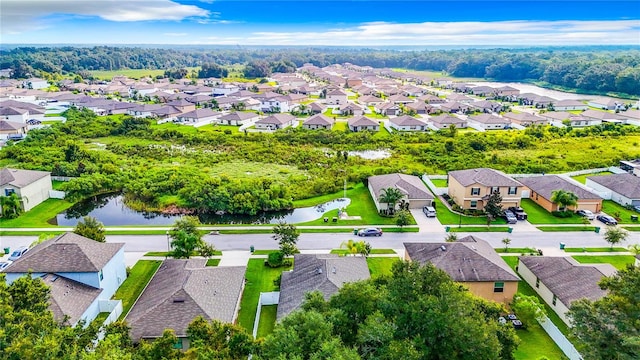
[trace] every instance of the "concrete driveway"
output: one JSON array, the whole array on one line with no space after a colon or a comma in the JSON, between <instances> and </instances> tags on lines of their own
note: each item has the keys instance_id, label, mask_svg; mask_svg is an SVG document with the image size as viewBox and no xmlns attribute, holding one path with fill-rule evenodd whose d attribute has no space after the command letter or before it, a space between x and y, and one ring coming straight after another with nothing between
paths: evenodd
<instances>
[{"instance_id":1,"label":"concrete driveway","mask_svg":"<svg viewBox=\"0 0 640 360\"><path fill-rule=\"evenodd\" d=\"M437 217L433 217L429 218L422 212L422 209L409 209L416 222L419 227L419 233L445 233L444 226L438 221Z\"/></svg>"}]
</instances>

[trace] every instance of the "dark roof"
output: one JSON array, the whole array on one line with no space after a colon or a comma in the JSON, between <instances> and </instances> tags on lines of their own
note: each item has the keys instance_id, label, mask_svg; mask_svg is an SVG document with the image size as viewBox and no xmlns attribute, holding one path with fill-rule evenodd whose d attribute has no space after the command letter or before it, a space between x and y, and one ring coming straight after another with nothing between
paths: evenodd
<instances>
[{"instance_id":1,"label":"dark roof","mask_svg":"<svg viewBox=\"0 0 640 360\"><path fill-rule=\"evenodd\" d=\"M241 121L258 117L259 115L255 113L251 112L234 112L227 114L220 117L219 119L229 121L227 120L237 121Z\"/></svg>"},{"instance_id":2,"label":"dark roof","mask_svg":"<svg viewBox=\"0 0 640 360\"><path fill-rule=\"evenodd\" d=\"M601 197L596 194L577 185L572 183L572 182L557 175L545 175L541 176L520 178L520 182L529 188L548 200L551 199L553 191L558 190L563 190L572 192L580 199L601 199Z\"/></svg>"},{"instance_id":3,"label":"dark roof","mask_svg":"<svg viewBox=\"0 0 640 360\"><path fill-rule=\"evenodd\" d=\"M45 284L51 289L49 309L53 312L54 316L57 321L61 321L65 319L65 315L69 317L67 321L70 325L75 324L100 294L103 290L80 283L55 274L48 273L41 277Z\"/></svg>"},{"instance_id":4,"label":"dark roof","mask_svg":"<svg viewBox=\"0 0 640 360\"><path fill-rule=\"evenodd\" d=\"M351 126L379 126L379 123L375 120L368 118L364 116L360 116L356 117L353 117L348 119L348 125Z\"/></svg>"},{"instance_id":5,"label":"dark roof","mask_svg":"<svg viewBox=\"0 0 640 360\"><path fill-rule=\"evenodd\" d=\"M67 232L52 239L42 242L31 249L8 267L4 272L11 273L25 273L29 271L36 273L57 273L80 272L99 272L111 260L118 251L124 247L124 243L102 243L84 237L71 232Z\"/></svg>"},{"instance_id":6,"label":"dark roof","mask_svg":"<svg viewBox=\"0 0 640 360\"><path fill-rule=\"evenodd\" d=\"M409 200L414 199L433 199L434 197L420 178L416 176L396 173L392 174L388 174L368 177L368 182L371 186L376 197L380 196L383 189L394 187L401 191L403 194L407 195Z\"/></svg>"},{"instance_id":7,"label":"dark roof","mask_svg":"<svg viewBox=\"0 0 640 360\"><path fill-rule=\"evenodd\" d=\"M221 115L221 113L208 108L200 108L180 115L179 114L178 118L194 118L198 119L203 118L217 116L217 115Z\"/></svg>"},{"instance_id":8,"label":"dark roof","mask_svg":"<svg viewBox=\"0 0 640 360\"><path fill-rule=\"evenodd\" d=\"M8 184L16 187L21 188L27 186L32 183L51 174L51 173L42 171L26 170L7 168L2 168L0 171L0 187Z\"/></svg>"},{"instance_id":9,"label":"dark roof","mask_svg":"<svg viewBox=\"0 0 640 360\"><path fill-rule=\"evenodd\" d=\"M412 117L408 115L404 115L396 117L390 119L389 121L399 126L425 126L426 124L423 120Z\"/></svg>"},{"instance_id":10,"label":"dark roof","mask_svg":"<svg viewBox=\"0 0 640 360\"><path fill-rule=\"evenodd\" d=\"M318 114L313 116L312 116L307 119L302 123L305 125L324 125L329 126L333 124L334 120L331 118L323 114Z\"/></svg>"},{"instance_id":11,"label":"dark roof","mask_svg":"<svg viewBox=\"0 0 640 360\"><path fill-rule=\"evenodd\" d=\"M341 288L344 283L368 279L370 276L365 257L341 257L331 254L296 254L294 260L294 267L292 271L282 273L279 302L277 310L277 319L281 319L301 306L306 293L319 290L327 300Z\"/></svg>"},{"instance_id":12,"label":"dark roof","mask_svg":"<svg viewBox=\"0 0 640 360\"><path fill-rule=\"evenodd\" d=\"M589 176L587 179L603 186L621 195L630 199L640 199L640 177L638 177L628 173L624 173L620 174L617 174L601 176Z\"/></svg>"},{"instance_id":13,"label":"dark roof","mask_svg":"<svg viewBox=\"0 0 640 360\"><path fill-rule=\"evenodd\" d=\"M284 114L280 113L282 114L274 114L260 120L256 121L256 123L263 124L274 124L283 125L291 122L296 119L296 117L292 115L288 114Z\"/></svg>"},{"instance_id":14,"label":"dark roof","mask_svg":"<svg viewBox=\"0 0 640 360\"><path fill-rule=\"evenodd\" d=\"M615 273L615 268L609 264L579 264L572 257L524 256L519 258L520 263L525 265L562 303L568 306L574 301L582 298L586 298L593 301L597 300L606 295L606 291L602 290L598 285L603 276L609 276Z\"/></svg>"},{"instance_id":15,"label":"dark roof","mask_svg":"<svg viewBox=\"0 0 640 360\"><path fill-rule=\"evenodd\" d=\"M10 121L4 120L0 120L0 131L13 131L28 127L27 126L27 124L19 122Z\"/></svg>"},{"instance_id":16,"label":"dark roof","mask_svg":"<svg viewBox=\"0 0 640 360\"><path fill-rule=\"evenodd\" d=\"M172 328L178 337L186 337L186 330L190 322L197 316L201 316L208 320L213 319L230 323L234 321L239 301L244 284L245 267L205 267L206 259L166 259L162 264L130 311L126 318L131 328L131 336L136 341L141 338L152 338L161 336L165 328Z\"/></svg>"},{"instance_id":17,"label":"dark roof","mask_svg":"<svg viewBox=\"0 0 640 360\"><path fill-rule=\"evenodd\" d=\"M429 262L438 268L446 272L453 280L463 282L520 281L517 275L486 241L472 236L467 236L455 242L433 243L403 243L406 253L412 260L422 264Z\"/></svg>"},{"instance_id":18,"label":"dark roof","mask_svg":"<svg viewBox=\"0 0 640 360\"><path fill-rule=\"evenodd\" d=\"M476 183L487 186L522 186L521 183L509 177L503 173L497 170L486 168L478 168L472 169L454 171L450 171L448 174L455 179L462 185L465 187Z\"/></svg>"},{"instance_id":19,"label":"dark roof","mask_svg":"<svg viewBox=\"0 0 640 360\"><path fill-rule=\"evenodd\" d=\"M507 124L511 122L507 119L491 114L480 114L478 115L469 116L468 119L471 120L485 124Z\"/></svg>"}]
</instances>

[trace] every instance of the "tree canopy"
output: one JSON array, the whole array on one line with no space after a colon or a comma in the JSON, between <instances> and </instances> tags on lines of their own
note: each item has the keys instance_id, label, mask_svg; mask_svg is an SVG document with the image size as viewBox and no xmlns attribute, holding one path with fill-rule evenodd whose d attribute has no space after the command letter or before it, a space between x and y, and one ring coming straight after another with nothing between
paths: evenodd
<instances>
[{"instance_id":1,"label":"tree canopy","mask_svg":"<svg viewBox=\"0 0 640 360\"><path fill-rule=\"evenodd\" d=\"M106 242L106 231L102 222L93 217L89 216L84 216L77 224L73 230L74 233L99 242Z\"/></svg>"}]
</instances>

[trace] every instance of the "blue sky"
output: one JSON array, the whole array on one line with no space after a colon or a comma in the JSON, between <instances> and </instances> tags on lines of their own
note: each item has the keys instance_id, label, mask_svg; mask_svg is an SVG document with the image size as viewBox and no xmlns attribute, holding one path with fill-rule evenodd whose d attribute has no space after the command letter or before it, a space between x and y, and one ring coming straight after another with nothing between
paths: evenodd
<instances>
[{"instance_id":1,"label":"blue sky","mask_svg":"<svg viewBox=\"0 0 640 360\"><path fill-rule=\"evenodd\" d=\"M228 45L351 45L371 46L408 45L440 46L447 45L515 45L522 46L551 45L640 45L640 0L620 1L518 1L446 1L316 1L308 0L286 1L194 0L1 0L0 5L0 41L4 44L24 43L45 44L159 44Z\"/></svg>"}]
</instances>

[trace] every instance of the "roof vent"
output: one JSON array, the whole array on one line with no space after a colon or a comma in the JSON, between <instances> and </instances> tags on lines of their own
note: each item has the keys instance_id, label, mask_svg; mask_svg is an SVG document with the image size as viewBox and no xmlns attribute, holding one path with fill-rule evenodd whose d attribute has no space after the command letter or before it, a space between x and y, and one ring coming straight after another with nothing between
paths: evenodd
<instances>
[{"instance_id":1,"label":"roof vent","mask_svg":"<svg viewBox=\"0 0 640 360\"><path fill-rule=\"evenodd\" d=\"M176 299L175 300L174 298L173 303L184 303L185 301L184 299L180 298Z\"/></svg>"},{"instance_id":2,"label":"roof vent","mask_svg":"<svg viewBox=\"0 0 640 360\"><path fill-rule=\"evenodd\" d=\"M323 272L321 267L318 267L316 271L317 274L322 274Z\"/></svg>"},{"instance_id":3,"label":"roof vent","mask_svg":"<svg viewBox=\"0 0 640 360\"><path fill-rule=\"evenodd\" d=\"M446 251L446 246L445 245L441 245L440 249L443 251Z\"/></svg>"},{"instance_id":4,"label":"roof vent","mask_svg":"<svg viewBox=\"0 0 640 360\"><path fill-rule=\"evenodd\" d=\"M471 245L471 248L475 251L477 251L477 248L473 245Z\"/></svg>"},{"instance_id":5,"label":"roof vent","mask_svg":"<svg viewBox=\"0 0 640 360\"><path fill-rule=\"evenodd\" d=\"M332 269L332 273L335 274L336 274L337 269L335 268L337 267L333 267Z\"/></svg>"}]
</instances>

